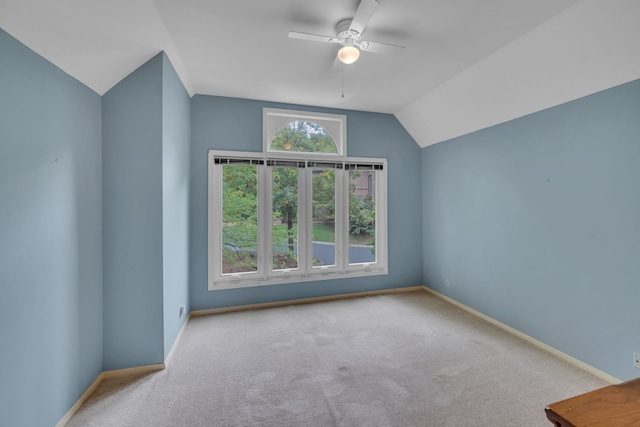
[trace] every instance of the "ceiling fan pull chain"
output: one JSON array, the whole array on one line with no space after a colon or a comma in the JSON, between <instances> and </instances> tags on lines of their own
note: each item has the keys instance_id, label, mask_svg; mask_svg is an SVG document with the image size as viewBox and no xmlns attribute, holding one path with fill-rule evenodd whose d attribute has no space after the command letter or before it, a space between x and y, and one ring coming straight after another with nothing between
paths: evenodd
<instances>
[{"instance_id":1,"label":"ceiling fan pull chain","mask_svg":"<svg viewBox=\"0 0 640 427\"><path fill-rule=\"evenodd\" d=\"M342 86L341 87L342 91L341 98L344 98L344 64L341 64L341 82Z\"/></svg>"}]
</instances>

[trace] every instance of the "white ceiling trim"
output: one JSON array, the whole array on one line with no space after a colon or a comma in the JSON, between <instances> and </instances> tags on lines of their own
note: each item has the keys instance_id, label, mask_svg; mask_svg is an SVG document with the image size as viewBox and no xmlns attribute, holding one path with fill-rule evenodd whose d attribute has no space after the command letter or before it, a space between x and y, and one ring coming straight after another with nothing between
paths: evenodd
<instances>
[{"instance_id":1,"label":"white ceiling trim","mask_svg":"<svg viewBox=\"0 0 640 427\"><path fill-rule=\"evenodd\" d=\"M637 21L640 11L640 0L583 0L439 86L400 110L395 115L420 146L424 147L504 122L640 78L640 26Z\"/></svg>"}]
</instances>

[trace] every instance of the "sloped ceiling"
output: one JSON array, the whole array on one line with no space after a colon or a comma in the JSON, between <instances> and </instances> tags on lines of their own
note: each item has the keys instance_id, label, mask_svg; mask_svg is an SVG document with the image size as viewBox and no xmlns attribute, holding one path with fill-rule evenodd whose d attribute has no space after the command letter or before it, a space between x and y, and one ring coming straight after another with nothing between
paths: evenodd
<instances>
[{"instance_id":1,"label":"sloped ceiling","mask_svg":"<svg viewBox=\"0 0 640 427\"><path fill-rule=\"evenodd\" d=\"M407 46L403 53L392 56L363 53L358 61L339 72L331 71L338 46L287 38L288 30L334 36L336 22L354 15L360 0L178 0L0 0L0 27L101 95L161 50L166 52L190 94L216 95L395 114L416 141L423 147L640 77L638 57L640 34L634 19L640 16L639 0L379 0L380 5L363 34L365 39Z\"/></svg>"},{"instance_id":2,"label":"sloped ceiling","mask_svg":"<svg viewBox=\"0 0 640 427\"><path fill-rule=\"evenodd\" d=\"M419 144L424 147L576 99L614 86L640 78L640 0L591 1L583 0L497 51L489 55L396 112L396 116Z\"/></svg>"}]
</instances>

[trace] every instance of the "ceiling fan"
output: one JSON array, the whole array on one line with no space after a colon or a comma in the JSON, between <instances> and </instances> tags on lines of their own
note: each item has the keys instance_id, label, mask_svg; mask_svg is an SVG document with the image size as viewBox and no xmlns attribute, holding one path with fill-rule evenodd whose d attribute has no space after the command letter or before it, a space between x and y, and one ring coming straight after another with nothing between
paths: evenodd
<instances>
[{"instance_id":1,"label":"ceiling fan","mask_svg":"<svg viewBox=\"0 0 640 427\"><path fill-rule=\"evenodd\" d=\"M290 31L287 36L290 38L339 44L342 46L338 52L337 57L342 63L351 64L355 62L359 57L361 51L382 54L397 52L402 51L405 47L396 45L364 40L362 38L362 34L379 5L378 0L361 0L354 17L341 20L336 24L336 36L328 36L305 33Z\"/></svg>"}]
</instances>

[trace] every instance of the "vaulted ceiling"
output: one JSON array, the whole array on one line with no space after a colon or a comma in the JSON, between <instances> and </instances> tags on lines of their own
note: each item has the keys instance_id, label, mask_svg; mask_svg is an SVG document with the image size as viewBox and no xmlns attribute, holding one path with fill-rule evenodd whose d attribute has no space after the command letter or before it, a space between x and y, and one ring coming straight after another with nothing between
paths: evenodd
<instances>
[{"instance_id":1,"label":"vaulted ceiling","mask_svg":"<svg viewBox=\"0 0 640 427\"><path fill-rule=\"evenodd\" d=\"M190 94L216 95L395 114L420 145L425 146L510 119L640 77L640 31L636 21L640 13L640 2L636 0L382 0L363 33L363 39L406 46L399 55L381 55L365 52L355 64L334 68L338 45L287 38L289 30L333 36L338 21L355 16L360 0L15 0L0 0L0 27L101 95L159 51L165 51Z\"/></svg>"}]
</instances>

